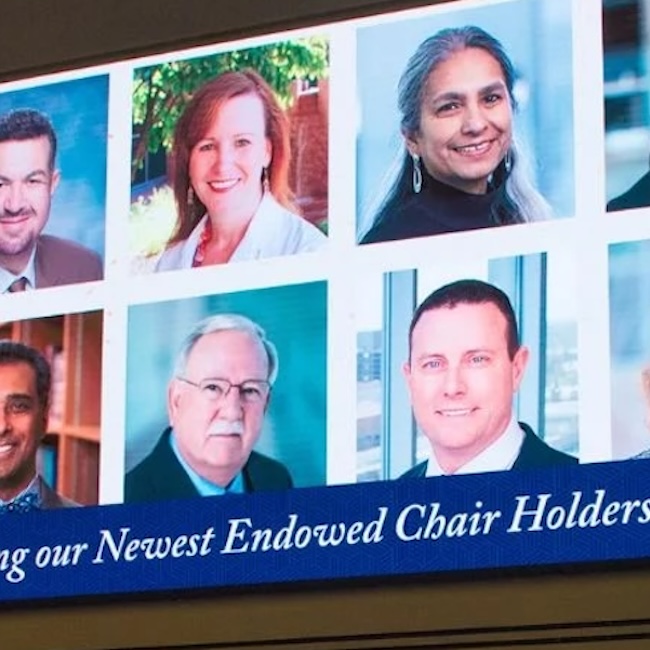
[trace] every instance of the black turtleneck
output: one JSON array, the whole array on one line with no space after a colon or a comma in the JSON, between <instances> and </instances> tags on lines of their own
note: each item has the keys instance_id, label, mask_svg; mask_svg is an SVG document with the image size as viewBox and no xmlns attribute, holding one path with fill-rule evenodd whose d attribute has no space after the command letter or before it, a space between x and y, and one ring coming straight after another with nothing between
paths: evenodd
<instances>
[{"instance_id":1,"label":"black turtleneck","mask_svg":"<svg viewBox=\"0 0 650 650\"><path fill-rule=\"evenodd\" d=\"M479 229L497 225L491 213L492 206L503 196L504 184L488 190L486 194L470 194L445 184L423 173L423 187L419 194L414 193L408 197L393 211L388 213L368 231L360 243L364 244L420 237L452 232Z\"/></svg>"}]
</instances>

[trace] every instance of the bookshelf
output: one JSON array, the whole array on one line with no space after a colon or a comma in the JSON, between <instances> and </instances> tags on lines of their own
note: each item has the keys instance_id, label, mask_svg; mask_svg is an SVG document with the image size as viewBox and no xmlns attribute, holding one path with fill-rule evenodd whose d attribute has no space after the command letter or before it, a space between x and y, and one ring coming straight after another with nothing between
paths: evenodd
<instances>
[{"instance_id":1,"label":"bookshelf","mask_svg":"<svg viewBox=\"0 0 650 650\"><path fill-rule=\"evenodd\" d=\"M102 349L102 312L88 312L20 321L0 323L0 337L21 342L37 349L49 360L52 370L51 407L47 433L39 454L39 465L45 478L60 494L84 505L95 505L98 501Z\"/></svg>"}]
</instances>

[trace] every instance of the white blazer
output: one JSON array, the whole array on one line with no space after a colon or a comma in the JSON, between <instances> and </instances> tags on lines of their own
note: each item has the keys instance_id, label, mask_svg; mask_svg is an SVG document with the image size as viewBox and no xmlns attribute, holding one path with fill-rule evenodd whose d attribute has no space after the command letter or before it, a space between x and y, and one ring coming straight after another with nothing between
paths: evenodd
<instances>
[{"instance_id":1,"label":"white blazer","mask_svg":"<svg viewBox=\"0 0 650 650\"><path fill-rule=\"evenodd\" d=\"M288 255L322 249L327 242L327 237L316 227L304 219L281 206L270 194L266 192L242 239L230 258L229 262L254 260L269 257ZM206 214L192 231L187 239L177 243L162 252L155 264L154 271L161 271L191 268L199 241L208 216Z\"/></svg>"}]
</instances>

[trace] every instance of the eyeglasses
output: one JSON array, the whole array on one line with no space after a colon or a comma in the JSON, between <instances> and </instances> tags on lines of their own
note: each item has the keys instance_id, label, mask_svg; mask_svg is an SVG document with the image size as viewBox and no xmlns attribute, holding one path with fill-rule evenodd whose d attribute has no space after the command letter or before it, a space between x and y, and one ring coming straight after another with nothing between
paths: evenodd
<instances>
[{"instance_id":1,"label":"eyeglasses","mask_svg":"<svg viewBox=\"0 0 650 650\"><path fill-rule=\"evenodd\" d=\"M241 402L247 405L258 405L265 402L270 392L270 385L268 381L250 379L238 384L233 383L226 379L218 378L206 378L197 383L183 377L177 377L177 379L189 385L199 389L203 397L209 401L216 402L220 401L226 398L232 388L237 388Z\"/></svg>"}]
</instances>

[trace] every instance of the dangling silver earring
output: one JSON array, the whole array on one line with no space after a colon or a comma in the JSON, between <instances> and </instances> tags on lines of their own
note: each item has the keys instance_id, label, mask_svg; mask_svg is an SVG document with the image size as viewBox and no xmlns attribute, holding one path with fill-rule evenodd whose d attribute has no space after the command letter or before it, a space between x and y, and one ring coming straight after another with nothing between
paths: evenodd
<instances>
[{"instance_id":1,"label":"dangling silver earring","mask_svg":"<svg viewBox=\"0 0 650 650\"><path fill-rule=\"evenodd\" d=\"M505 155L504 160L504 165L505 171L509 174L512 168L512 153L510 149L509 148Z\"/></svg>"},{"instance_id":2,"label":"dangling silver earring","mask_svg":"<svg viewBox=\"0 0 650 650\"><path fill-rule=\"evenodd\" d=\"M188 189L187 194L187 206L192 207L194 203L194 199L195 197L193 189L191 185Z\"/></svg>"},{"instance_id":3,"label":"dangling silver earring","mask_svg":"<svg viewBox=\"0 0 650 650\"><path fill-rule=\"evenodd\" d=\"M413 165L412 184L414 193L418 194L421 190L423 181L421 168L420 161L420 156L417 154L411 154Z\"/></svg>"},{"instance_id":4,"label":"dangling silver earring","mask_svg":"<svg viewBox=\"0 0 650 650\"><path fill-rule=\"evenodd\" d=\"M270 190L270 183L269 176L268 167L264 167L262 173L262 184L264 193L268 193Z\"/></svg>"}]
</instances>

